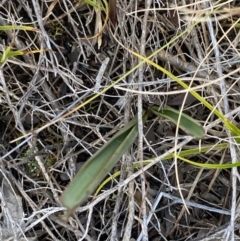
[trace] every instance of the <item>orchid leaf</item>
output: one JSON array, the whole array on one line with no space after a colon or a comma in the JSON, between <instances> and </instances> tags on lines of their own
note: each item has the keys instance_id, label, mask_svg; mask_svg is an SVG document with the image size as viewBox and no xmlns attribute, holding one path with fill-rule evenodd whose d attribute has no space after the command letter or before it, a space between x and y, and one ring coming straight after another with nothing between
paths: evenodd
<instances>
[{"instance_id":1,"label":"orchid leaf","mask_svg":"<svg viewBox=\"0 0 240 241\"><path fill-rule=\"evenodd\" d=\"M98 186L108 174L111 170L116 164L122 156L133 143L138 135L138 119L136 115L132 120L116 134L100 149L86 162L73 179L60 198L61 202L68 210L66 217L68 217L74 210L77 206L81 204L95 191ZM148 113L144 112L143 117L143 122L145 122L147 118L147 114Z\"/></svg>"},{"instance_id":2,"label":"orchid leaf","mask_svg":"<svg viewBox=\"0 0 240 241\"><path fill-rule=\"evenodd\" d=\"M196 138L202 138L204 135L204 130L200 123L191 117L174 109L169 107L161 109L158 108L160 107L154 106L153 106L149 108L152 112L158 116L160 116L170 120L171 121L175 124L177 125L179 117L181 114L180 120L179 127L188 134Z\"/></svg>"}]
</instances>

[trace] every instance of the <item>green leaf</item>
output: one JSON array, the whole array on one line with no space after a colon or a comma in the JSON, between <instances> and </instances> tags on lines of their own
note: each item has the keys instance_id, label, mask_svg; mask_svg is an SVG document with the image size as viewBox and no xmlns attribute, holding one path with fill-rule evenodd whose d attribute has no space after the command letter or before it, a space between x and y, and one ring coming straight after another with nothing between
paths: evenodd
<instances>
[{"instance_id":1,"label":"green leaf","mask_svg":"<svg viewBox=\"0 0 240 241\"><path fill-rule=\"evenodd\" d=\"M11 52L11 48L13 47L10 46L8 47L7 48L4 52L4 53L0 55L1 56L0 63L4 63L7 58L9 53Z\"/></svg>"},{"instance_id":2,"label":"green leaf","mask_svg":"<svg viewBox=\"0 0 240 241\"><path fill-rule=\"evenodd\" d=\"M136 115L132 120L116 134L100 149L86 162L73 179L60 198L61 203L68 209L67 217L72 213L77 206L81 204L95 191L98 186L116 164L122 156L132 144L136 138L138 134L138 119ZM145 122L147 118L147 114L144 110L143 117L143 122Z\"/></svg>"},{"instance_id":3,"label":"green leaf","mask_svg":"<svg viewBox=\"0 0 240 241\"><path fill-rule=\"evenodd\" d=\"M197 138L201 138L205 135L204 130L200 123L187 115L183 113L181 113L181 117L179 127L184 131L190 135ZM158 116L164 117L164 118L168 119L177 125L178 119L180 115L180 112L172 108L168 107L167 108L159 109L159 107L155 106L150 107L150 109L152 112Z\"/></svg>"},{"instance_id":4,"label":"green leaf","mask_svg":"<svg viewBox=\"0 0 240 241\"><path fill-rule=\"evenodd\" d=\"M235 125L231 122L225 119L224 122L224 124L226 127L231 133L235 139L238 144L240 143L240 129Z\"/></svg>"},{"instance_id":5,"label":"green leaf","mask_svg":"<svg viewBox=\"0 0 240 241\"><path fill-rule=\"evenodd\" d=\"M40 32L38 29L32 26L15 25L14 25L2 25L4 26L0 26L0 31L14 30L18 30L33 31Z\"/></svg>"},{"instance_id":6,"label":"green leaf","mask_svg":"<svg viewBox=\"0 0 240 241\"><path fill-rule=\"evenodd\" d=\"M185 162L198 167L208 169L226 169L240 166L240 162L233 163L219 164L200 163L193 161L187 159L183 157L177 155L177 158Z\"/></svg>"},{"instance_id":7,"label":"green leaf","mask_svg":"<svg viewBox=\"0 0 240 241\"><path fill-rule=\"evenodd\" d=\"M7 48L3 54L0 54L0 63L4 63L7 59L11 57L20 56L28 54L31 54L43 52L45 50L40 50L24 51L19 50L17 51L11 51L11 46L7 47Z\"/></svg>"},{"instance_id":8,"label":"green leaf","mask_svg":"<svg viewBox=\"0 0 240 241\"><path fill-rule=\"evenodd\" d=\"M93 0L84 0L85 3L89 4L89 5L94 7L95 8L99 9L100 10L105 10L97 1Z\"/></svg>"}]
</instances>

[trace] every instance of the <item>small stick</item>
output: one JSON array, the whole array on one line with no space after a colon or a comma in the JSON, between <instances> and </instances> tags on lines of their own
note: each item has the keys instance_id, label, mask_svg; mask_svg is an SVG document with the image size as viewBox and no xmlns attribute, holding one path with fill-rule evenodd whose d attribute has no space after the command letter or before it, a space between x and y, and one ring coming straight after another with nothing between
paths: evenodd
<instances>
[{"instance_id":1,"label":"small stick","mask_svg":"<svg viewBox=\"0 0 240 241\"><path fill-rule=\"evenodd\" d=\"M116 0L109 0L109 18L113 27L117 26L116 25L117 16L116 13Z\"/></svg>"}]
</instances>

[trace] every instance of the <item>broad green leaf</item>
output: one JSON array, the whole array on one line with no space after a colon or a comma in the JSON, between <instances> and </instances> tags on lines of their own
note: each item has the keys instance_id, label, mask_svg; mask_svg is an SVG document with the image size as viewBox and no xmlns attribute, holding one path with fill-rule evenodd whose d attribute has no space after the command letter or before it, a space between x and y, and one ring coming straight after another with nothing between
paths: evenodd
<instances>
[{"instance_id":1,"label":"broad green leaf","mask_svg":"<svg viewBox=\"0 0 240 241\"><path fill-rule=\"evenodd\" d=\"M190 135L197 138L201 138L205 135L204 130L200 123L189 116L183 113L181 113L181 117L179 127L184 131ZM174 109L169 107L161 109L158 108L160 107L154 106L153 106L149 108L153 113L157 115L165 118L170 120L174 123L177 124L180 114L180 112Z\"/></svg>"},{"instance_id":2,"label":"broad green leaf","mask_svg":"<svg viewBox=\"0 0 240 241\"><path fill-rule=\"evenodd\" d=\"M77 206L83 202L95 191L98 186L116 164L122 156L132 144L136 138L138 134L138 119L136 115L132 120L116 134L100 149L86 162L73 179L60 198L61 202L68 210L67 217L72 213ZM144 110L143 118L143 122L145 122L147 118L147 114Z\"/></svg>"}]
</instances>

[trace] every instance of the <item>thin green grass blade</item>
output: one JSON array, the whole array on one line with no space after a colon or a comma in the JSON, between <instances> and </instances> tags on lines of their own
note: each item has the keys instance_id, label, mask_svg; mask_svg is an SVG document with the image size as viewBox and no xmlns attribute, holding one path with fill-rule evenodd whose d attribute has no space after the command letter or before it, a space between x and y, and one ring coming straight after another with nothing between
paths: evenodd
<instances>
[{"instance_id":1,"label":"thin green grass blade","mask_svg":"<svg viewBox=\"0 0 240 241\"><path fill-rule=\"evenodd\" d=\"M132 121L131 121L123 128L108 142L89 159L80 170L66 189L60 198L61 202L68 210L67 217L71 214L77 206L83 202L94 192L97 187L107 175L126 151L132 144L136 138L138 134L138 120L136 115ZM145 122L147 118L147 114L148 113L144 112L143 117L143 122Z\"/></svg>"},{"instance_id":2,"label":"thin green grass blade","mask_svg":"<svg viewBox=\"0 0 240 241\"><path fill-rule=\"evenodd\" d=\"M4 63L8 58L13 57L25 55L29 54L40 53L44 51L45 50L39 50L23 51L19 50L15 51L11 51L11 47L7 47L6 51L2 54L0 54L0 63Z\"/></svg>"},{"instance_id":3,"label":"thin green grass blade","mask_svg":"<svg viewBox=\"0 0 240 241\"><path fill-rule=\"evenodd\" d=\"M226 143L220 143L222 144L210 145L206 145L199 147L187 150L183 150L178 153L178 156L184 157L187 156L191 156L203 153L207 153L207 152L215 150L219 150L224 149L228 147L228 144ZM172 153L166 156L162 159L163 161L166 160L173 158L174 158L174 153ZM150 163L151 162L151 158L150 160L144 161L144 163L146 162Z\"/></svg>"},{"instance_id":4,"label":"thin green grass blade","mask_svg":"<svg viewBox=\"0 0 240 241\"><path fill-rule=\"evenodd\" d=\"M181 117L179 125L180 128L188 134L196 138L201 138L203 137L205 133L203 128L200 123L189 116L183 113L181 113ZM152 112L158 116L160 116L170 120L171 121L175 124L177 125L179 116L180 116L180 112L174 109L169 107L161 109L158 108L160 107L154 106L153 106L149 108Z\"/></svg>"},{"instance_id":5,"label":"thin green grass blade","mask_svg":"<svg viewBox=\"0 0 240 241\"><path fill-rule=\"evenodd\" d=\"M41 32L36 28L31 26L27 26L21 25L20 26L16 25L3 25L1 26L0 27L0 31L15 30L19 30L32 31Z\"/></svg>"},{"instance_id":6,"label":"thin green grass blade","mask_svg":"<svg viewBox=\"0 0 240 241\"><path fill-rule=\"evenodd\" d=\"M100 10L107 10L101 6L97 1L93 0L84 0L84 2L91 6Z\"/></svg>"},{"instance_id":7,"label":"thin green grass blade","mask_svg":"<svg viewBox=\"0 0 240 241\"><path fill-rule=\"evenodd\" d=\"M8 55L11 51L12 46L11 48L9 45L1 56L0 62L1 64L5 62L5 61L8 57Z\"/></svg>"},{"instance_id":8,"label":"thin green grass blade","mask_svg":"<svg viewBox=\"0 0 240 241\"><path fill-rule=\"evenodd\" d=\"M183 157L177 155L177 158L192 165L202 168L207 169L226 169L240 166L240 162L233 163L219 164L215 164L201 163L195 162L187 159Z\"/></svg>"},{"instance_id":9,"label":"thin green grass blade","mask_svg":"<svg viewBox=\"0 0 240 241\"><path fill-rule=\"evenodd\" d=\"M235 125L231 122L227 120L224 120L224 123L225 125L231 133L238 144L240 143L240 129Z\"/></svg>"}]
</instances>

